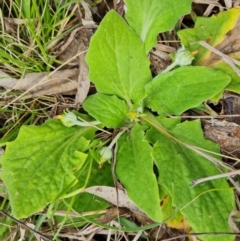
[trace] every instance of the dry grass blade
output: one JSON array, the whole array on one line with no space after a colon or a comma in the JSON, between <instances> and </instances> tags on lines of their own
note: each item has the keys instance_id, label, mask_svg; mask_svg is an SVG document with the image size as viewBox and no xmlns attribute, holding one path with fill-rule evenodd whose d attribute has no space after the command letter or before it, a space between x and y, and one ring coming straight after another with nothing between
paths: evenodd
<instances>
[{"instance_id":1,"label":"dry grass blade","mask_svg":"<svg viewBox=\"0 0 240 241\"><path fill-rule=\"evenodd\" d=\"M240 61L234 59L228 56L215 48L211 46L207 43L203 41L198 41L200 42L196 42L198 43L204 47L211 51L217 55L227 64L234 70L234 73L235 71L240 78L240 71L235 65L235 64L239 66L240 66Z\"/></svg>"},{"instance_id":2,"label":"dry grass blade","mask_svg":"<svg viewBox=\"0 0 240 241\"><path fill-rule=\"evenodd\" d=\"M204 182L213 180L226 177L230 177L233 176L238 175L240 174L240 170L235 170L237 171L233 171L225 173L224 173L217 175L211 176L204 178L197 179L193 181L192 180L192 185L193 187L199 184Z\"/></svg>"}]
</instances>

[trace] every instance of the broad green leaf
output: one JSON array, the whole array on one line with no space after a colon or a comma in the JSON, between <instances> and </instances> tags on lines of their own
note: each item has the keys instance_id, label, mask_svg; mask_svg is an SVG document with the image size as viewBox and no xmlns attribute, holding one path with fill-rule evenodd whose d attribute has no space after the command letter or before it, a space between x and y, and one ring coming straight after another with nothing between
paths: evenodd
<instances>
[{"instance_id":1,"label":"broad green leaf","mask_svg":"<svg viewBox=\"0 0 240 241\"><path fill-rule=\"evenodd\" d=\"M84 102L83 107L88 113L90 115L107 127L110 128L122 127L125 122L128 118L129 109L125 101L120 99L116 96L110 96L103 94L98 93L88 97Z\"/></svg>"},{"instance_id":2,"label":"broad green leaf","mask_svg":"<svg viewBox=\"0 0 240 241\"><path fill-rule=\"evenodd\" d=\"M146 100L146 105L152 109L160 114L171 114L180 115L185 111L192 108L199 106L200 104L208 99L210 99L222 91L224 88L230 81L230 77L222 72L209 68L201 66L188 66L186 67L182 67L165 74L160 74L150 83L146 87L147 92L148 96Z\"/></svg>"},{"instance_id":3,"label":"broad green leaf","mask_svg":"<svg viewBox=\"0 0 240 241\"><path fill-rule=\"evenodd\" d=\"M55 201L64 196L72 186L76 184L78 180L74 173L82 167L88 155L84 153L89 145L89 142L93 137L95 129L88 127L74 127L68 128L64 126L57 120L51 120L40 126L24 126L22 127L16 140L7 144L6 151L1 160L3 168L2 178L7 188L14 216L18 218L24 218L43 209L47 204Z\"/></svg>"},{"instance_id":4,"label":"broad green leaf","mask_svg":"<svg viewBox=\"0 0 240 241\"><path fill-rule=\"evenodd\" d=\"M180 143L170 139L164 135L157 133L159 141L154 145L153 152L153 156L156 164L159 170L159 184L164 186L168 191L172 198L173 206L179 209L182 214L187 218L187 222L192 228L194 232L232 232L228 222L228 218L231 211L235 208L234 201L234 193L225 179L220 179L207 182L203 184L192 187L191 182L197 178L205 177L218 174L220 173L214 165L214 164L200 155L184 146ZM173 136L183 142L200 147L213 152L219 153L219 147L210 141L204 139L201 127L201 123L198 119L197 121L185 122L176 126L171 132ZM216 240L216 236L201 236L201 240L212 241ZM234 240L234 236L222 236L220 241L230 241Z\"/></svg>"},{"instance_id":5,"label":"broad green leaf","mask_svg":"<svg viewBox=\"0 0 240 241\"><path fill-rule=\"evenodd\" d=\"M125 0L127 7L126 18L129 24L134 30L145 44L145 51L148 53L151 48L156 44L157 40L157 34L167 31L172 30L181 16L188 14L191 10L191 6L192 0L177 1L173 0L150 0L141 0L135 1L129 0Z\"/></svg>"},{"instance_id":6,"label":"broad green leaf","mask_svg":"<svg viewBox=\"0 0 240 241\"><path fill-rule=\"evenodd\" d=\"M160 203L158 187L157 182L155 175L153 171L153 161L151 155L152 149L148 142L144 138L144 133L140 125L136 124L131 130L130 134L123 134L118 142L118 148L117 157L116 172L117 176L126 189L128 195L137 206L143 211L151 218L156 221L161 222L162 220L162 215L160 207Z\"/></svg>"},{"instance_id":7,"label":"broad green leaf","mask_svg":"<svg viewBox=\"0 0 240 241\"><path fill-rule=\"evenodd\" d=\"M238 93L240 94L240 77L238 75L231 67L221 60L219 60L212 64L211 67L221 71L227 74L231 77L232 81L226 87L226 89L233 92ZM234 58L240 60L240 52L234 54ZM219 99L218 97L217 102ZM230 56L231 58L231 55Z\"/></svg>"},{"instance_id":8,"label":"broad green leaf","mask_svg":"<svg viewBox=\"0 0 240 241\"><path fill-rule=\"evenodd\" d=\"M131 101L136 103L145 97L145 85L152 80L150 69L150 63L145 53L143 44L139 38L127 24L115 11L111 10L106 15L91 40L88 52L86 57L86 61L89 67L89 78L95 85L98 91L98 92L111 95L116 95L127 102L128 106L131 107Z\"/></svg>"},{"instance_id":9,"label":"broad green leaf","mask_svg":"<svg viewBox=\"0 0 240 241\"><path fill-rule=\"evenodd\" d=\"M224 62L222 58L213 53L208 49L204 47L196 42L201 41L207 42L211 46L215 48L224 54L230 57L240 60L239 47L238 42L239 38L240 22L240 8L238 7L220 13L207 18L202 17L198 17L195 24L194 28L182 30L178 32L178 36L179 36L183 45L193 52L195 52L195 58L194 65L202 65L212 67L219 70L223 71L231 76L232 80L227 89L240 93L240 77Z\"/></svg>"}]
</instances>

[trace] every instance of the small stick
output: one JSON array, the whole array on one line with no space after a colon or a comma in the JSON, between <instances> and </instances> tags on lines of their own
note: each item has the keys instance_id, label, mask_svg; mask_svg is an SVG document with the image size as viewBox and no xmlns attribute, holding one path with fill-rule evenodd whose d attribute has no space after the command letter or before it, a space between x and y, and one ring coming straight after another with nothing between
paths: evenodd
<instances>
[{"instance_id":1,"label":"small stick","mask_svg":"<svg viewBox=\"0 0 240 241\"><path fill-rule=\"evenodd\" d=\"M0 209L0 213L5 216L11 219L16 223L23 227L23 228L27 229L32 232L38 235L43 239L49 241L54 241L41 233L39 231L35 230L22 222L8 214L5 211L1 210Z\"/></svg>"}]
</instances>

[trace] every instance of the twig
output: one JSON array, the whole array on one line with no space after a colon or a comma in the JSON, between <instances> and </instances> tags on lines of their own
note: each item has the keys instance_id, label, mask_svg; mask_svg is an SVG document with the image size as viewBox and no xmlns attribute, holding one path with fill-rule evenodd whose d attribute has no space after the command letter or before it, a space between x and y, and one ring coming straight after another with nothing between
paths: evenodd
<instances>
[{"instance_id":1,"label":"twig","mask_svg":"<svg viewBox=\"0 0 240 241\"><path fill-rule=\"evenodd\" d=\"M18 224L24 228L29 230L34 233L38 235L42 238L48 241L53 241L53 240L40 233L40 232L35 230L22 222L8 214L5 211L1 210L0 209L0 213L5 216L11 219Z\"/></svg>"}]
</instances>

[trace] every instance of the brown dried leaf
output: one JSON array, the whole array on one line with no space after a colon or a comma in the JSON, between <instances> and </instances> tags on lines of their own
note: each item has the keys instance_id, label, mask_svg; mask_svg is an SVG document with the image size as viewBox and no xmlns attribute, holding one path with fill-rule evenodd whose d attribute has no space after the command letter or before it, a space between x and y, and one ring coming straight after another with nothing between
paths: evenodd
<instances>
[{"instance_id":1,"label":"brown dried leaf","mask_svg":"<svg viewBox=\"0 0 240 241\"><path fill-rule=\"evenodd\" d=\"M71 59L75 56L77 52L80 53L78 57L78 60L74 58L70 65L79 65L79 73L78 78L77 93L75 99L75 103L78 104L82 104L85 99L86 98L89 91L90 86L90 82L88 79L88 67L85 61L85 57L89 44L91 35L92 35L90 30L85 28L81 27L74 31L73 31L69 38L64 46L61 46L65 49L64 50L59 56L59 60L63 62L65 62Z\"/></svg>"},{"instance_id":2,"label":"brown dried leaf","mask_svg":"<svg viewBox=\"0 0 240 241\"><path fill-rule=\"evenodd\" d=\"M79 65L80 69L78 77L78 84L77 93L75 97L75 104L82 104L83 102L86 98L88 94L90 87L90 82L88 78L88 67L85 61L85 54L79 56Z\"/></svg>"},{"instance_id":3,"label":"brown dried leaf","mask_svg":"<svg viewBox=\"0 0 240 241\"><path fill-rule=\"evenodd\" d=\"M62 93L67 91L76 90L78 85L77 84L78 68L72 69L60 70L56 72L29 73L19 80L11 78L5 78L0 82L0 86L8 89L21 90L25 91L30 90L29 94L24 97L28 97L26 98L33 97L47 95L57 94Z\"/></svg>"},{"instance_id":4,"label":"brown dried leaf","mask_svg":"<svg viewBox=\"0 0 240 241\"><path fill-rule=\"evenodd\" d=\"M101 186L94 186L85 189L84 192L90 193L94 195L98 196L119 207L124 207L134 211L141 212L139 209L127 195L126 193L125 193L121 190L117 190L118 192L117 194L116 189L115 187Z\"/></svg>"},{"instance_id":5,"label":"brown dried leaf","mask_svg":"<svg viewBox=\"0 0 240 241\"><path fill-rule=\"evenodd\" d=\"M7 74L1 71L0 72L0 86L8 89L11 89L13 85L17 82L17 79L11 77Z\"/></svg>"},{"instance_id":6,"label":"brown dried leaf","mask_svg":"<svg viewBox=\"0 0 240 241\"><path fill-rule=\"evenodd\" d=\"M204 121L204 129L206 138L213 141L217 143L221 146L222 150L237 157L240 157L240 144L239 140L240 136L240 96L236 94L230 92L226 92L221 100L222 108L220 115L225 118L221 120L216 120Z\"/></svg>"},{"instance_id":7,"label":"brown dried leaf","mask_svg":"<svg viewBox=\"0 0 240 241\"><path fill-rule=\"evenodd\" d=\"M119 13L119 15L123 16L125 12L125 2L122 0L115 0L113 1L114 5L114 9Z\"/></svg>"},{"instance_id":8,"label":"brown dried leaf","mask_svg":"<svg viewBox=\"0 0 240 241\"><path fill-rule=\"evenodd\" d=\"M85 51L84 53L79 56L79 69L78 84L77 93L75 99L75 104L82 104L83 102L86 98L89 91L90 86L90 82L88 78L88 67L85 61L86 50L87 50L89 45L91 33L90 32L88 29L82 29L85 31L81 31L81 37L79 40L79 51Z\"/></svg>"},{"instance_id":9,"label":"brown dried leaf","mask_svg":"<svg viewBox=\"0 0 240 241\"><path fill-rule=\"evenodd\" d=\"M233 122L239 125L240 125L240 96L232 93L226 92L227 93L224 93L222 101L221 99L222 105L222 109L221 114L223 115L227 115L229 116L224 119L230 122Z\"/></svg>"},{"instance_id":10,"label":"brown dried leaf","mask_svg":"<svg viewBox=\"0 0 240 241\"><path fill-rule=\"evenodd\" d=\"M208 124L207 121L205 125L204 126L205 138L213 141L217 143L221 146L222 150L235 156L240 157L240 141L239 143L240 137L240 126L234 123L229 122L225 121L210 121Z\"/></svg>"},{"instance_id":11,"label":"brown dried leaf","mask_svg":"<svg viewBox=\"0 0 240 241\"><path fill-rule=\"evenodd\" d=\"M98 221L99 222L105 224L110 222L116 218L122 215L129 213L129 210L128 210L124 208L112 207L106 211L108 212L106 213L99 218Z\"/></svg>"}]
</instances>

